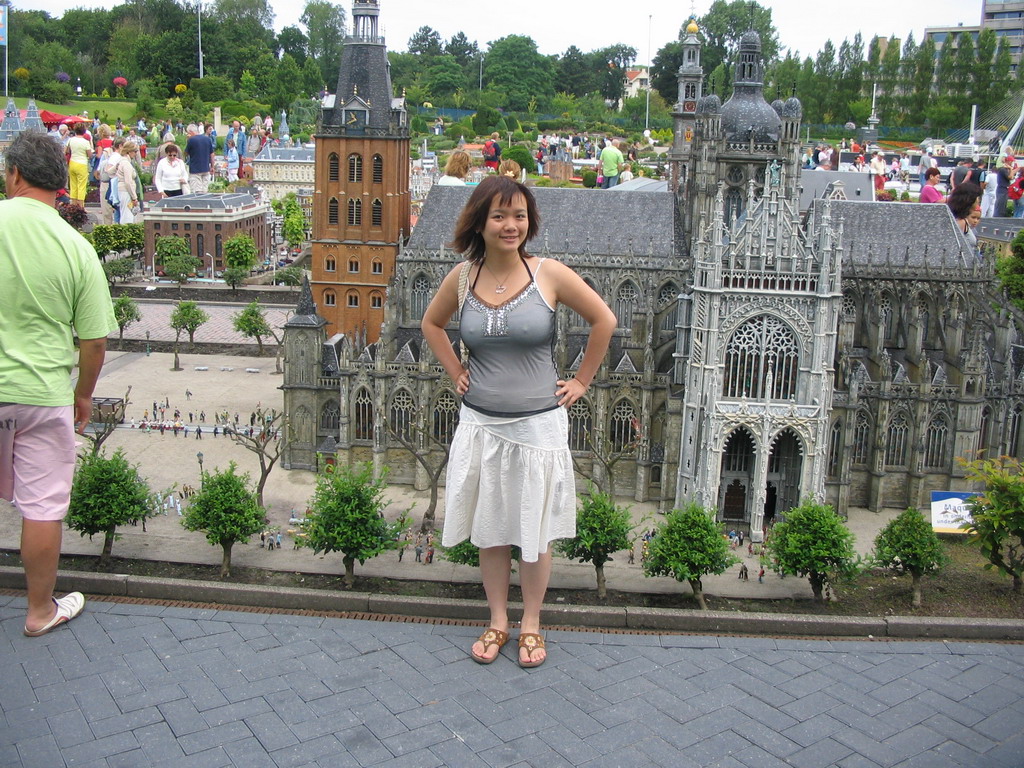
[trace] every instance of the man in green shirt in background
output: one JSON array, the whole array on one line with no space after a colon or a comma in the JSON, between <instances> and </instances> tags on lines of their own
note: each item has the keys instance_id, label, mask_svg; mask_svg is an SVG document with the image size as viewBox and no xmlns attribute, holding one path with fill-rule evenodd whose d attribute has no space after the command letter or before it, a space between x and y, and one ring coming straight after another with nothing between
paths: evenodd
<instances>
[{"instance_id":1,"label":"man in green shirt in background","mask_svg":"<svg viewBox=\"0 0 1024 768\"><path fill-rule=\"evenodd\" d=\"M619 169L624 160L623 155L619 149L620 142L617 138L605 146L600 155L603 180L602 179L601 189L607 189L617 185L619 178Z\"/></svg>"},{"instance_id":2,"label":"man in green shirt in background","mask_svg":"<svg viewBox=\"0 0 1024 768\"><path fill-rule=\"evenodd\" d=\"M0 202L0 469L0 497L13 502L23 518L21 552L26 580L28 605L24 634L31 637L42 635L82 613L85 597L77 591L58 599L53 596L61 545L63 520L67 512L75 463L75 427L82 433L91 419L93 391L103 363L107 335L116 328L110 296L101 266L92 246L58 215L54 207L56 192L67 184L67 170L62 147L45 134L26 131L15 140L4 155L8 200ZM79 337L79 367L77 385L72 389L69 375L74 365L74 333Z\"/></svg>"}]
</instances>

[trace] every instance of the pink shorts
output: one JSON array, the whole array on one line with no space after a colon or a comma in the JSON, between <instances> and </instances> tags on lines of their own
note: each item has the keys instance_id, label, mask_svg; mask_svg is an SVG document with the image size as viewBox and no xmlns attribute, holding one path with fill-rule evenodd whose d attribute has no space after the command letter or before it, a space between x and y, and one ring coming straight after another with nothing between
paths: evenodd
<instances>
[{"instance_id":1,"label":"pink shorts","mask_svg":"<svg viewBox=\"0 0 1024 768\"><path fill-rule=\"evenodd\" d=\"M13 502L24 519L36 521L62 521L67 513L76 458L72 406L47 407L14 404L0 406L0 497Z\"/></svg>"}]
</instances>

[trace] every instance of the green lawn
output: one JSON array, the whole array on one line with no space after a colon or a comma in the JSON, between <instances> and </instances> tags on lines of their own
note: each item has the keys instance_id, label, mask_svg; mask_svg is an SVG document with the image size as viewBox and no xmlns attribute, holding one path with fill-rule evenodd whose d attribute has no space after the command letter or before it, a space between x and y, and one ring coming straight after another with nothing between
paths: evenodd
<instances>
[{"instance_id":1,"label":"green lawn","mask_svg":"<svg viewBox=\"0 0 1024 768\"><path fill-rule=\"evenodd\" d=\"M39 109L44 109L61 114L80 114L84 111L88 111L90 116L97 112L112 124L120 117L125 122L131 121L136 111L135 102L131 101L108 101L100 100L92 101L88 100L74 101L67 104L52 104L37 100L36 104ZM20 110L26 108L29 100L27 97L15 97L15 103Z\"/></svg>"}]
</instances>

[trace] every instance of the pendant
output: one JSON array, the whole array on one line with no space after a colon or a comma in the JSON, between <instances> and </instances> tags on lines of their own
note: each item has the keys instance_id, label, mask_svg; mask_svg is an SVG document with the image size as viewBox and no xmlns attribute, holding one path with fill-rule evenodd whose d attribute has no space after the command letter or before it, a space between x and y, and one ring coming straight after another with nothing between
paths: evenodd
<instances>
[{"instance_id":1,"label":"pendant","mask_svg":"<svg viewBox=\"0 0 1024 768\"><path fill-rule=\"evenodd\" d=\"M506 290L506 286L502 285L496 285L494 289L494 293L499 295L504 293Z\"/></svg>"}]
</instances>

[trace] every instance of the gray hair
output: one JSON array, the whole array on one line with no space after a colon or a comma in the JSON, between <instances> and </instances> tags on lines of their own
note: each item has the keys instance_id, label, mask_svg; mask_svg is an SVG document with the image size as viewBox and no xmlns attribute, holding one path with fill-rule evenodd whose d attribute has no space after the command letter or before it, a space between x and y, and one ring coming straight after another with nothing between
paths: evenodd
<instances>
[{"instance_id":1,"label":"gray hair","mask_svg":"<svg viewBox=\"0 0 1024 768\"><path fill-rule=\"evenodd\" d=\"M54 192L67 186L67 167L63 147L51 137L46 134L33 131L27 131L20 134L5 152L4 158L7 171L17 168L21 176L31 186Z\"/></svg>"}]
</instances>

